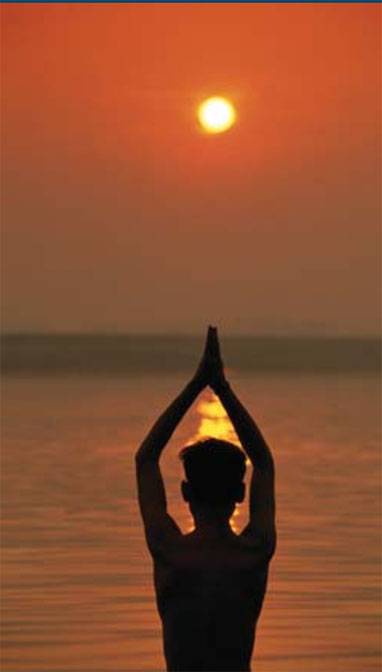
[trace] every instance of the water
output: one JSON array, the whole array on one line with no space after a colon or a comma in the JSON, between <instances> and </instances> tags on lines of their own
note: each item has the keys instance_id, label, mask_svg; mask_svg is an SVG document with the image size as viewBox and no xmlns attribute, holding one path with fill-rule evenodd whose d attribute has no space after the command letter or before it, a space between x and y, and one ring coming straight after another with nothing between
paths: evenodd
<instances>
[{"instance_id":1,"label":"water","mask_svg":"<svg viewBox=\"0 0 382 672\"><path fill-rule=\"evenodd\" d=\"M155 606L150 558L146 549L137 507L133 454L148 429L185 381L184 375L172 373L149 375L67 377L56 372L56 376L5 377L3 385L2 473L3 529L2 552L3 605L2 672L133 672L164 669L159 618ZM380 378L370 373L346 373L334 375L249 374L233 370L232 385L253 412L274 451L277 468L278 548L271 567L269 588L259 625L253 666L256 672L373 672L380 669L380 539ZM188 512L178 493L182 469L176 454L186 442L205 432L229 436L231 432L212 397L205 395L203 403L195 404L172 439L163 460L170 511L185 531L191 525ZM233 521L238 529L244 525L247 509L242 505Z\"/></svg>"},{"instance_id":2,"label":"water","mask_svg":"<svg viewBox=\"0 0 382 672\"><path fill-rule=\"evenodd\" d=\"M85 334L5 334L1 340L1 363L3 372L14 375L113 375L167 373L189 373L196 364L204 344L202 337L181 335ZM355 338L329 337L325 338L245 336L224 335L222 339L224 358L235 371L250 372L271 372L359 374L381 371L381 344L378 338Z\"/></svg>"}]
</instances>

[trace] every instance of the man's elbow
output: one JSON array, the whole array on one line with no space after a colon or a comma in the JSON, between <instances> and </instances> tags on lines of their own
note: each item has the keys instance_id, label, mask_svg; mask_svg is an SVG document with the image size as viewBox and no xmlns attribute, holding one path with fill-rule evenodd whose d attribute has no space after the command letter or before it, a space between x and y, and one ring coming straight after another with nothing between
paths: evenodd
<instances>
[{"instance_id":1,"label":"man's elbow","mask_svg":"<svg viewBox=\"0 0 382 672\"><path fill-rule=\"evenodd\" d=\"M143 442L138 449L135 454L135 461L137 465L140 465L155 461L155 455L153 454L152 445L148 443Z\"/></svg>"},{"instance_id":2,"label":"man's elbow","mask_svg":"<svg viewBox=\"0 0 382 672\"><path fill-rule=\"evenodd\" d=\"M275 463L273 458L270 453L266 455L261 459L257 461L254 466L259 469L263 473L274 478L275 474Z\"/></svg>"},{"instance_id":3,"label":"man's elbow","mask_svg":"<svg viewBox=\"0 0 382 672\"><path fill-rule=\"evenodd\" d=\"M144 444L141 444L141 445L138 449L135 454L135 461L136 465L138 465L142 464L145 460L145 455Z\"/></svg>"},{"instance_id":4,"label":"man's elbow","mask_svg":"<svg viewBox=\"0 0 382 672\"><path fill-rule=\"evenodd\" d=\"M277 545L277 535L275 527L267 536L266 539L266 551L269 562L275 553Z\"/></svg>"},{"instance_id":5,"label":"man's elbow","mask_svg":"<svg viewBox=\"0 0 382 672\"><path fill-rule=\"evenodd\" d=\"M269 464L268 466L270 474L271 474L274 479L275 476L275 463L274 459L272 455L270 455Z\"/></svg>"}]
</instances>

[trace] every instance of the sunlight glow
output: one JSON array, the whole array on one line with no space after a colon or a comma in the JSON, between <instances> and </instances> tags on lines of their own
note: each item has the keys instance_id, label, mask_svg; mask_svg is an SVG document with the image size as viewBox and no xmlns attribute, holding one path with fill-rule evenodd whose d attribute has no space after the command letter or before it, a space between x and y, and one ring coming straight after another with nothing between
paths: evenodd
<instances>
[{"instance_id":1,"label":"sunlight glow","mask_svg":"<svg viewBox=\"0 0 382 672\"><path fill-rule=\"evenodd\" d=\"M228 441L240 447L240 442L224 409L216 395L212 391L208 391L208 396L201 399L196 408L197 413L199 416L199 422L196 434L194 434L188 443L193 443L208 438L215 438ZM231 526L234 532L238 533L240 526L240 505L237 505L230 521ZM195 529L191 521L188 530L189 532Z\"/></svg>"},{"instance_id":2,"label":"sunlight glow","mask_svg":"<svg viewBox=\"0 0 382 672\"><path fill-rule=\"evenodd\" d=\"M236 113L235 109L230 101L222 97L213 97L204 101L198 108L198 119L203 129L209 133L219 133L228 130L234 123L236 119Z\"/></svg>"},{"instance_id":3,"label":"sunlight glow","mask_svg":"<svg viewBox=\"0 0 382 672\"><path fill-rule=\"evenodd\" d=\"M240 447L240 443L228 417L218 398L211 392L208 398L201 399L197 407L197 411L200 417L199 425L196 436L192 437L194 442L209 437L229 441Z\"/></svg>"}]
</instances>

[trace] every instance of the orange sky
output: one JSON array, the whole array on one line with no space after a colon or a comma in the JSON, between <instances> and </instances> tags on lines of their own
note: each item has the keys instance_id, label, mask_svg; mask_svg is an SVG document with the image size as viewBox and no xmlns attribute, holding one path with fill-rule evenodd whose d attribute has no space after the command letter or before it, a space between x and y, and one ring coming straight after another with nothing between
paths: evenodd
<instances>
[{"instance_id":1,"label":"orange sky","mask_svg":"<svg viewBox=\"0 0 382 672\"><path fill-rule=\"evenodd\" d=\"M380 139L380 6L376 4L104 4L6 4L2 6L3 96L3 328L7 330L203 331L206 323L215 322L229 332L374 334L380 326L380 225L379 221ZM238 125L226 134L208 137L198 130L194 107L202 98L216 93L230 96L238 110Z\"/></svg>"}]
</instances>

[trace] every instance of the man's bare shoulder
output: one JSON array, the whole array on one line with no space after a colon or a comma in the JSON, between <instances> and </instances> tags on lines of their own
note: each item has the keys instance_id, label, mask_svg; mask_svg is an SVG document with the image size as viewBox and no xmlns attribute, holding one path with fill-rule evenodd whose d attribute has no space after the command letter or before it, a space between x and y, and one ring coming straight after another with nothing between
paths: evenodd
<instances>
[{"instance_id":1,"label":"man's bare shoulder","mask_svg":"<svg viewBox=\"0 0 382 672\"><path fill-rule=\"evenodd\" d=\"M162 614L167 613L176 605L187 603L188 610L198 612L201 605L213 613L215 601L224 600L234 601L252 599L254 594L260 594L266 587L268 565L260 544L248 535L229 534L221 538L209 538L195 533L183 534L172 547L164 551L163 555L155 559L155 585Z\"/></svg>"},{"instance_id":2,"label":"man's bare shoulder","mask_svg":"<svg viewBox=\"0 0 382 672\"><path fill-rule=\"evenodd\" d=\"M259 533L254 530L250 523L243 530L239 536L242 546L250 551L262 558L263 558L264 562L269 563L275 552L275 539L269 539L260 535Z\"/></svg>"},{"instance_id":3,"label":"man's bare shoulder","mask_svg":"<svg viewBox=\"0 0 382 672\"><path fill-rule=\"evenodd\" d=\"M262 540L249 529L244 529L241 534L232 533L221 538L210 538L199 535L194 531L174 537L171 543L163 545L158 560L164 562L168 568L184 567L207 571L211 567L215 572L218 568L222 570L237 569L245 570L255 567L264 567L268 563Z\"/></svg>"}]
</instances>

